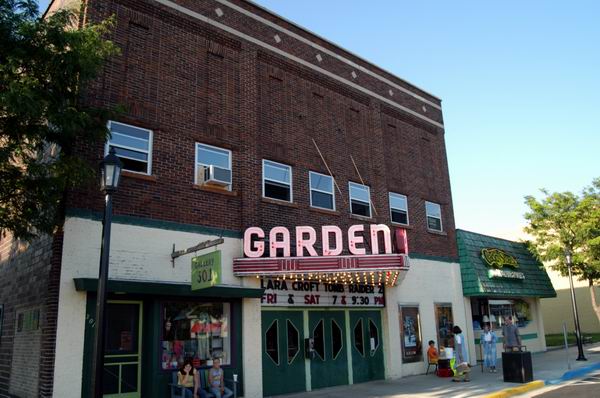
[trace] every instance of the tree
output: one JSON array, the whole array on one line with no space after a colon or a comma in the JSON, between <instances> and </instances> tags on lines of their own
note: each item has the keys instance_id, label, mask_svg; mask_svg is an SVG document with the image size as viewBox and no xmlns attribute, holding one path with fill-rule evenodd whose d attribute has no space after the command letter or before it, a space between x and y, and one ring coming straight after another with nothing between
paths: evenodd
<instances>
[{"instance_id":1,"label":"tree","mask_svg":"<svg viewBox=\"0 0 600 398\"><path fill-rule=\"evenodd\" d=\"M600 307L596 301L594 286L600 279L600 178L596 178L579 196L570 192L550 193L546 190L541 190L545 196L541 201L531 196L526 196L525 201L530 210L524 215L529 224L524 230L535 238L530 247L532 251L543 263L550 263L551 268L557 270L564 276L569 275L565 257L566 250L572 253L572 273L581 280L587 281L590 289L592 305L598 319L600 322Z\"/></svg>"},{"instance_id":2,"label":"tree","mask_svg":"<svg viewBox=\"0 0 600 398\"><path fill-rule=\"evenodd\" d=\"M76 144L97 142L106 139L108 132L106 127L109 111L87 106L80 100L87 86L98 74L107 58L119 51L112 42L104 38L112 26L112 20L78 27L77 12L62 10L46 18L39 18L35 0L0 0L0 182L0 230L9 230L15 238L31 239L42 233L52 233L61 222L61 204L65 191L82 183L94 175L94 170L74 150Z\"/></svg>"}]
</instances>

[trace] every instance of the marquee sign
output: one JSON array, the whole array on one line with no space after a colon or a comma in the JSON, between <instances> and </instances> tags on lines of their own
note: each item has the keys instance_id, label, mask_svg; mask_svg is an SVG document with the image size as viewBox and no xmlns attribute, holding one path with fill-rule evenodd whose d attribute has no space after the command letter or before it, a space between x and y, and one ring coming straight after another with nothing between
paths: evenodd
<instances>
[{"instance_id":1,"label":"marquee sign","mask_svg":"<svg viewBox=\"0 0 600 398\"><path fill-rule=\"evenodd\" d=\"M331 283L311 281L289 280L279 280L266 278L261 280L261 288L265 289L261 302L261 306L300 307L383 307L385 303L384 298L384 286L353 284Z\"/></svg>"},{"instance_id":2,"label":"marquee sign","mask_svg":"<svg viewBox=\"0 0 600 398\"><path fill-rule=\"evenodd\" d=\"M273 227L268 234L268 243L266 239L267 234L260 228L252 226L245 231L243 241L245 258L234 259L233 268L235 276L252 276L287 277L311 280L324 280L328 282L341 282L345 284L363 283L395 285L400 271L408 271L408 247L406 229L396 229L393 235L389 227L383 224L372 224L366 230L365 225L351 225L345 235L338 226L322 226L320 232L320 254L316 250L317 234L315 228L308 226L299 226L295 228L295 238L292 242L290 231L285 227ZM351 255L342 255L345 247Z\"/></svg>"}]
</instances>

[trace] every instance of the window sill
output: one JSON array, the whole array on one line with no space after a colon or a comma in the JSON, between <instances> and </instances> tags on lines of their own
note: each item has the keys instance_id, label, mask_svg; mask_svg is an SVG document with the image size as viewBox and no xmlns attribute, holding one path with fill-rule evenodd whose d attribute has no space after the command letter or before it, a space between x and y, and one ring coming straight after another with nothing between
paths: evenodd
<instances>
[{"instance_id":1,"label":"window sill","mask_svg":"<svg viewBox=\"0 0 600 398\"><path fill-rule=\"evenodd\" d=\"M273 204L290 207L295 208L299 208L299 205L295 203L286 201L268 198L262 197L261 200L263 202Z\"/></svg>"},{"instance_id":2,"label":"window sill","mask_svg":"<svg viewBox=\"0 0 600 398\"><path fill-rule=\"evenodd\" d=\"M433 230L428 228L427 231L429 233L437 235L446 236L447 236L447 232L443 231Z\"/></svg>"},{"instance_id":3,"label":"window sill","mask_svg":"<svg viewBox=\"0 0 600 398\"><path fill-rule=\"evenodd\" d=\"M391 224L392 226L405 229L413 229L414 227L412 225L408 224L403 224L395 222L392 221Z\"/></svg>"},{"instance_id":4,"label":"window sill","mask_svg":"<svg viewBox=\"0 0 600 398\"><path fill-rule=\"evenodd\" d=\"M309 210L313 212L329 215L335 216L339 216L340 214L339 212L335 210L323 209L324 208L309 207Z\"/></svg>"},{"instance_id":5,"label":"window sill","mask_svg":"<svg viewBox=\"0 0 600 398\"><path fill-rule=\"evenodd\" d=\"M349 216L352 220L353 219L364 221L374 221L374 219L373 217L369 217L357 215L351 213Z\"/></svg>"},{"instance_id":6,"label":"window sill","mask_svg":"<svg viewBox=\"0 0 600 398\"><path fill-rule=\"evenodd\" d=\"M207 186L205 185L193 184L192 187L193 189L201 191L215 193L224 195L228 196L237 197L239 192L235 191L230 191L226 189L222 189L220 188Z\"/></svg>"},{"instance_id":7,"label":"window sill","mask_svg":"<svg viewBox=\"0 0 600 398\"><path fill-rule=\"evenodd\" d=\"M121 176L126 178L130 178L142 180L146 181L155 182L157 181L157 176L138 173L125 170L121 171Z\"/></svg>"}]
</instances>

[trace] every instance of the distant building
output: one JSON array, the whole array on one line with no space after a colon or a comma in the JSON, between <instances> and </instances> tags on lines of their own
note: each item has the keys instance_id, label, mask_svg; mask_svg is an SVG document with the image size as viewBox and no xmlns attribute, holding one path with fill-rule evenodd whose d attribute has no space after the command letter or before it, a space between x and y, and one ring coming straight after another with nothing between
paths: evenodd
<instances>
[{"instance_id":1,"label":"distant building","mask_svg":"<svg viewBox=\"0 0 600 398\"><path fill-rule=\"evenodd\" d=\"M574 332L574 321L569 284L569 278L561 276L557 271L547 270L557 294L555 298L546 298L541 301L545 326L547 334L563 334L563 323L565 323L568 332ZM600 333L600 323L592 307L590 289L587 282L578 280L574 277L573 281L574 285L581 330L584 333ZM600 301L600 287L595 286L596 297Z\"/></svg>"}]
</instances>

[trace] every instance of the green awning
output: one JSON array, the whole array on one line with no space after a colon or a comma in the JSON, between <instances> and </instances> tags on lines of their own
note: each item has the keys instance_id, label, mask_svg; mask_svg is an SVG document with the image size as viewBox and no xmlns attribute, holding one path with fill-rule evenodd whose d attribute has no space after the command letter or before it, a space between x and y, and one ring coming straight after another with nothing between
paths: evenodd
<instances>
[{"instance_id":1,"label":"green awning","mask_svg":"<svg viewBox=\"0 0 600 398\"><path fill-rule=\"evenodd\" d=\"M463 289L463 295L468 296L507 297L555 297L556 293L543 265L535 259L523 243L506 240L462 230L457 230L457 241ZM506 277L490 277L490 270L494 269L482 260L482 249L497 249L516 259L518 267L513 269L505 266L501 270L507 273L516 272L522 275L523 279Z\"/></svg>"},{"instance_id":2,"label":"green awning","mask_svg":"<svg viewBox=\"0 0 600 398\"><path fill-rule=\"evenodd\" d=\"M114 280L109 280L107 287L108 291L113 293L118 292L140 294L178 296L195 297L213 297L236 298L261 298L265 289L231 286L216 286L200 290L192 291L190 284L152 282L136 281ZM97 291L98 283L98 278L74 278L75 287L77 291L86 291L93 292Z\"/></svg>"}]
</instances>

